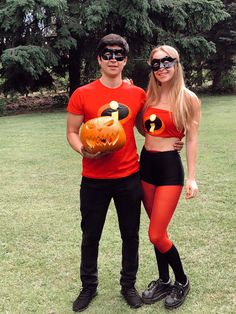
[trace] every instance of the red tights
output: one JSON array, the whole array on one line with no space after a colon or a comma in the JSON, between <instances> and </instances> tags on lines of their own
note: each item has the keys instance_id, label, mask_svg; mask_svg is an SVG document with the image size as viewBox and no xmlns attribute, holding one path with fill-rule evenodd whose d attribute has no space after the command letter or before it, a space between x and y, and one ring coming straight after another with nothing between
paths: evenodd
<instances>
[{"instance_id":1,"label":"red tights","mask_svg":"<svg viewBox=\"0 0 236 314\"><path fill-rule=\"evenodd\" d=\"M182 191L183 187L178 185L170 186L156 186L146 182L142 180L142 185L144 193L144 198L143 200L144 206L150 219L149 232L149 239L161 253L166 253L171 248L173 244L168 237L167 228L175 210Z\"/></svg>"}]
</instances>

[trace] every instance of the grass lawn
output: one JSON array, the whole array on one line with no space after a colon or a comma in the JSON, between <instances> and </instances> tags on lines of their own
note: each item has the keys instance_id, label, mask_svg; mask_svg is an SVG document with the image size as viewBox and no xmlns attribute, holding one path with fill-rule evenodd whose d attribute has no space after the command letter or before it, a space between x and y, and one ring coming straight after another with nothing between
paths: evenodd
<instances>
[{"instance_id":1,"label":"grass lawn","mask_svg":"<svg viewBox=\"0 0 236 314\"><path fill-rule=\"evenodd\" d=\"M0 198L0 288L1 294L0 313L19 314L37 313L44 314L72 314L71 306L80 289L79 272L81 235L80 230L79 196L81 165L81 159L67 144L65 136L65 113L47 113L0 117L0 161L1 175ZM198 167L198 180L200 191L198 198L187 202L182 197L169 229L170 236L180 251L186 271L190 278L192 289L185 304L174 312L190 314L236 313L235 274L235 228L236 224L235 213L236 185L236 96L202 97L202 121L200 131ZM91 314L152 313L167 313L161 302L135 310L129 309L119 294L119 278L121 254L121 246L115 209L111 203L100 246L99 265L99 294L85 313ZM147 237L148 219L143 209L141 218L140 241L140 267L137 280L137 290L143 291L149 282L158 277L152 247ZM139 152L144 140L137 134L137 141ZM185 153L181 152L185 163Z\"/></svg>"}]
</instances>

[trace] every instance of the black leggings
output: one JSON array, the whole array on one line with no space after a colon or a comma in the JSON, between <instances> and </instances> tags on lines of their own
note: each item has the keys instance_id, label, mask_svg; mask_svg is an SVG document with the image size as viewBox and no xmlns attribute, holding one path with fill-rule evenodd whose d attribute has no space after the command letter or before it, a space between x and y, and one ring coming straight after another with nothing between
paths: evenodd
<instances>
[{"instance_id":1,"label":"black leggings","mask_svg":"<svg viewBox=\"0 0 236 314\"><path fill-rule=\"evenodd\" d=\"M127 177L119 179L92 179L83 177L82 180L80 193L81 201L81 211L82 219L81 224L82 232L81 261L80 274L83 287L96 288L98 284L97 266L98 250L100 240L108 209L111 199L114 200L118 218L120 232L122 240L122 264L120 284L125 287L131 287L135 284L138 267L138 252L139 238L140 214L142 194L142 190L140 181L139 172ZM114 251L114 255L119 253Z\"/></svg>"}]
</instances>

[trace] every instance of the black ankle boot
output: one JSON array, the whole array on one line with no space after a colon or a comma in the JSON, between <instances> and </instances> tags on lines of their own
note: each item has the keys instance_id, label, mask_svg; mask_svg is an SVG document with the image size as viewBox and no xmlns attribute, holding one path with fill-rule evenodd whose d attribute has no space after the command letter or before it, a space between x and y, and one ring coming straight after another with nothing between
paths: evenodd
<instances>
[{"instance_id":1,"label":"black ankle boot","mask_svg":"<svg viewBox=\"0 0 236 314\"><path fill-rule=\"evenodd\" d=\"M128 304L131 308L137 308L142 306L143 304L143 302L137 291L134 287L127 288L122 286L121 293Z\"/></svg>"},{"instance_id":2,"label":"black ankle boot","mask_svg":"<svg viewBox=\"0 0 236 314\"><path fill-rule=\"evenodd\" d=\"M190 290L190 284L188 279L187 278L187 283L184 285L176 281L175 282L171 290L170 294L166 297L165 302L165 308L170 309L176 308L183 304L183 301L184 303L186 297Z\"/></svg>"},{"instance_id":3,"label":"black ankle boot","mask_svg":"<svg viewBox=\"0 0 236 314\"><path fill-rule=\"evenodd\" d=\"M92 300L97 294L97 290L95 289L92 290L87 288L83 288L80 293L78 297L76 299L73 304L73 308L72 308L74 312L80 312L86 309L89 305Z\"/></svg>"},{"instance_id":4,"label":"black ankle boot","mask_svg":"<svg viewBox=\"0 0 236 314\"><path fill-rule=\"evenodd\" d=\"M159 279L155 281L153 281L149 284L147 289L142 293L142 299L145 304L151 304L156 302L164 298L170 293L172 285L170 279L168 283L165 283L161 280L163 279Z\"/></svg>"}]
</instances>

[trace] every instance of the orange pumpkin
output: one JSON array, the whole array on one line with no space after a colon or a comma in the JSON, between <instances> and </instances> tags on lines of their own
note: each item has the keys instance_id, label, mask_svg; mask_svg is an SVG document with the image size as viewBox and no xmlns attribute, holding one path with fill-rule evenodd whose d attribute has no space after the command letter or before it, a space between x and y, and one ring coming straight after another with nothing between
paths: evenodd
<instances>
[{"instance_id":1,"label":"orange pumpkin","mask_svg":"<svg viewBox=\"0 0 236 314\"><path fill-rule=\"evenodd\" d=\"M93 153L111 151L115 151L119 149L124 146L126 139L126 135L124 130L122 126L118 120L112 117L108 116L104 116L96 118L87 121L81 128L80 135L81 140L84 147L88 152Z\"/></svg>"}]
</instances>

